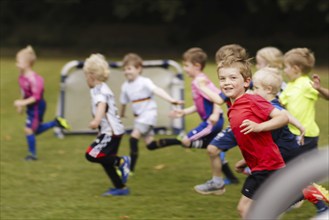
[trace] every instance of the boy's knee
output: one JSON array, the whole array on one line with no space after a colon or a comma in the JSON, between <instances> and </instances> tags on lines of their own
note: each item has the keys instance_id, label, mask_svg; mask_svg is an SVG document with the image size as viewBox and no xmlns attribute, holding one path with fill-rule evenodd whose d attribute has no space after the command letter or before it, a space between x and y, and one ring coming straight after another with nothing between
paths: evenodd
<instances>
[{"instance_id":1,"label":"boy's knee","mask_svg":"<svg viewBox=\"0 0 329 220\"><path fill-rule=\"evenodd\" d=\"M212 145L208 145L207 148L208 155L211 157L217 157L218 155L221 151L220 149Z\"/></svg>"},{"instance_id":2,"label":"boy's knee","mask_svg":"<svg viewBox=\"0 0 329 220\"><path fill-rule=\"evenodd\" d=\"M28 127L26 127L25 126L24 131L26 135L30 135L34 133L32 129Z\"/></svg>"}]
</instances>

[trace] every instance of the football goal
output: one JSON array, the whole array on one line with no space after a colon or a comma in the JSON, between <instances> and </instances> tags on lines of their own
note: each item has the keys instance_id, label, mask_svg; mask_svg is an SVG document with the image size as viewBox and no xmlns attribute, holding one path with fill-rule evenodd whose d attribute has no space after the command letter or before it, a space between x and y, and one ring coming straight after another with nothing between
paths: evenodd
<instances>
[{"instance_id":1,"label":"football goal","mask_svg":"<svg viewBox=\"0 0 329 220\"><path fill-rule=\"evenodd\" d=\"M56 128L55 133L60 137L66 134L89 134L98 132L87 127L92 118L91 111L91 101L89 91L82 68L85 62L81 61L70 61L64 65L61 71L60 92L57 105L57 115L67 119L71 126L71 131L66 131ZM184 81L181 66L176 62L172 60L145 60L143 63L143 70L142 75L151 79L157 85L162 88L175 98L182 100L184 99ZM184 118L173 119L168 117L169 112L173 109L172 105L159 97L154 96L158 106L158 116L157 125L154 129L156 133L163 134L177 134L184 129L185 125ZM122 62L109 62L110 72L110 76L107 82L115 96L118 109L120 109L120 105L119 98L120 98L121 86L125 80L122 70ZM126 108L126 118L123 118L122 121L128 133L132 130L134 118L130 103ZM178 107L183 109L183 106Z\"/></svg>"}]
</instances>

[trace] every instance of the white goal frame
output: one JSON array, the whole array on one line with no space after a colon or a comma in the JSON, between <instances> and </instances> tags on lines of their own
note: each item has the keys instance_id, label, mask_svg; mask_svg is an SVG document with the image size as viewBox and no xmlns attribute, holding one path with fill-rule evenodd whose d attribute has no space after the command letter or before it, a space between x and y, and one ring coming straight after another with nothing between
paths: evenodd
<instances>
[{"instance_id":1,"label":"white goal frame","mask_svg":"<svg viewBox=\"0 0 329 220\"><path fill-rule=\"evenodd\" d=\"M72 128L68 131L58 128L54 129L56 135L60 138L67 134L93 134L97 132L88 128L88 122L92 119L91 112L91 107L89 89L85 80L82 69L85 62L74 60L65 64L61 70L60 91L57 106L57 115L66 118L70 124ZM184 79L181 66L175 60L144 60L142 76L143 75L149 78L158 86L162 88L166 91L173 97L177 99L184 100ZM159 97L154 96L158 106L158 121L157 125L154 129L155 133L164 134L177 134L185 129L185 122L184 118L172 119L168 117L168 113L173 107L172 105ZM119 101L121 85L125 80L122 70L122 62L109 62L110 71L111 71L109 79L107 82L115 96L118 109L120 109L120 103ZM130 103L126 108L126 114L127 118L122 119L128 134L132 130L134 116L133 118ZM75 94L75 98L70 94ZM183 105L178 108L183 108Z\"/></svg>"}]
</instances>

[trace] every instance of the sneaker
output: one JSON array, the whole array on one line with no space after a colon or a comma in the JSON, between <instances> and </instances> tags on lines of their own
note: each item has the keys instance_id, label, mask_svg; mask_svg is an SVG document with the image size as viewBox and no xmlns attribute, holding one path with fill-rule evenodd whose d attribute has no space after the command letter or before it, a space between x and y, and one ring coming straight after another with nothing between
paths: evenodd
<instances>
[{"instance_id":1,"label":"sneaker","mask_svg":"<svg viewBox=\"0 0 329 220\"><path fill-rule=\"evenodd\" d=\"M130 193L129 188L117 189L119 188L110 188L109 190L102 194L102 196L121 196L128 195Z\"/></svg>"},{"instance_id":2,"label":"sneaker","mask_svg":"<svg viewBox=\"0 0 329 220\"><path fill-rule=\"evenodd\" d=\"M56 122L59 127L67 130L70 130L70 126L67 121L67 120L61 117L57 116L55 119Z\"/></svg>"},{"instance_id":3,"label":"sneaker","mask_svg":"<svg viewBox=\"0 0 329 220\"><path fill-rule=\"evenodd\" d=\"M127 181L129 176L130 170L130 157L128 156L124 156L122 157L124 161L119 167L120 173L121 171L121 176L123 184L125 184Z\"/></svg>"},{"instance_id":4,"label":"sneaker","mask_svg":"<svg viewBox=\"0 0 329 220\"><path fill-rule=\"evenodd\" d=\"M225 186L226 185L235 184L239 184L239 180L237 179L233 179L225 178L224 181Z\"/></svg>"},{"instance_id":5,"label":"sneaker","mask_svg":"<svg viewBox=\"0 0 329 220\"><path fill-rule=\"evenodd\" d=\"M25 157L25 160L28 161L36 161L37 159L37 157L32 155L29 155Z\"/></svg>"},{"instance_id":6,"label":"sneaker","mask_svg":"<svg viewBox=\"0 0 329 220\"><path fill-rule=\"evenodd\" d=\"M225 184L221 185L217 184L212 180L210 180L203 184L197 185L194 187L195 191L201 194L206 195L214 194L215 195L220 195L224 194L225 190Z\"/></svg>"},{"instance_id":7,"label":"sneaker","mask_svg":"<svg viewBox=\"0 0 329 220\"><path fill-rule=\"evenodd\" d=\"M313 184L309 186L303 190L303 194L305 199L313 203L317 203L320 200L324 201L327 203L329 203L329 194L328 190L327 190L323 187L315 183L313 183Z\"/></svg>"}]
</instances>

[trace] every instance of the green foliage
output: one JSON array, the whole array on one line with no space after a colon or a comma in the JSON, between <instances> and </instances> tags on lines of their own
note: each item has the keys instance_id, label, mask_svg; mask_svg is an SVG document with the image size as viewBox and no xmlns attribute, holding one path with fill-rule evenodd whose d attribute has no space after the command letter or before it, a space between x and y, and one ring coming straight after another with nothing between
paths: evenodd
<instances>
[{"instance_id":1,"label":"green foliage","mask_svg":"<svg viewBox=\"0 0 329 220\"><path fill-rule=\"evenodd\" d=\"M1 146L1 191L1 201L0 219L56 219L71 220L85 219L193 219L197 220L220 219L239 219L236 208L240 195L241 184L227 186L227 192L222 196L201 196L193 191L193 186L201 183L210 178L209 160L205 150L186 150L177 146L157 151L147 151L143 142L140 142L140 159L137 165L136 175L129 179L128 184L131 189L131 195L126 197L114 197L104 198L99 195L112 186L101 167L97 164L92 164L85 160L84 155L85 149L93 140L95 136L67 136L62 140L55 138L51 130L37 137L37 147L39 159L36 163L23 161L27 151L23 130L25 115L17 115L12 104L19 95L17 80L18 75L14 59L1 57ZM45 78L46 88L45 97L49 106L44 121L48 121L54 118L59 89L60 69L69 59L45 59L39 58L34 69ZM318 101L317 121L321 128L320 146L328 145L328 102ZM306 202L302 208L290 212L282 219L308 219L315 214L315 208ZM231 166L242 157L236 147L227 153L227 158ZM209 64L205 70L217 85L215 64ZM128 141L128 135L123 139L119 154L128 154L129 150ZM200 120L195 116L187 116L187 130L196 125ZM320 74L324 85L328 85L328 77L326 69L319 69L315 71ZM190 79L186 81L186 106L191 104L189 85ZM241 174L236 174L242 183L246 177Z\"/></svg>"}]
</instances>

